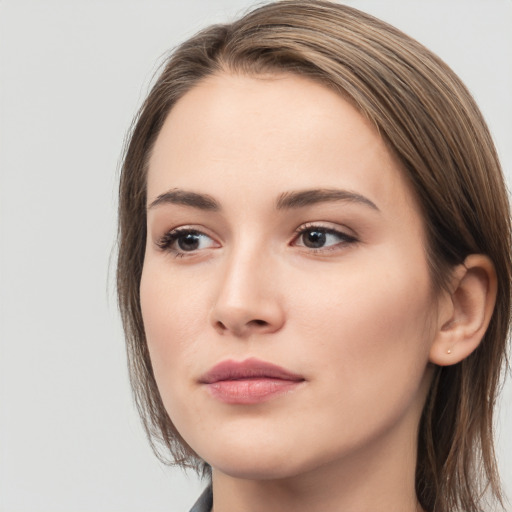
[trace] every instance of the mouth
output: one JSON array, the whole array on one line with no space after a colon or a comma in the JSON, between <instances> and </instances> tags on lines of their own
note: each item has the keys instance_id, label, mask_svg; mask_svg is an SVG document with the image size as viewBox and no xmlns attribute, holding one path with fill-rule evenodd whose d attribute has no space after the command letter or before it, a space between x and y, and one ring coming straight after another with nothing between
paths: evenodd
<instances>
[{"instance_id":1,"label":"mouth","mask_svg":"<svg viewBox=\"0 0 512 512\"><path fill-rule=\"evenodd\" d=\"M241 362L226 360L216 365L200 378L199 382L204 385L213 397L225 403L234 404L257 404L277 397L293 390L306 381L304 377L273 364L253 358Z\"/></svg>"}]
</instances>

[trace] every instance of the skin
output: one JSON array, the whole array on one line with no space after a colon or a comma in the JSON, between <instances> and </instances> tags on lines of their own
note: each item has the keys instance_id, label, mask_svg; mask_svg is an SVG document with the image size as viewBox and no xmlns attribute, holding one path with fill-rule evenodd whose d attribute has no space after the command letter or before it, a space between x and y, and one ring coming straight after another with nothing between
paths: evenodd
<instances>
[{"instance_id":1,"label":"skin","mask_svg":"<svg viewBox=\"0 0 512 512\"><path fill-rule=\"evenodd\" d=\"M419 510L414 489L417 428L431 378L433 353L438 364L451 364L475 348L468 343L459 351L456 339L446 334L457 319L457 301L451 295L433 293L427 265L422 217L414 196L397 162L373 127L343 98L320 84L294 75L251 77L226 73L208 78L178 101L165 122L151 156L148 175L148 239L141 284L141 306L153 368L165 407L184 440L213 468L214 512L292 510L362 512ZM305 382L286 393L253 405L226 404L213 397L199 379L213 366L228 359L242 361L250 357L270 362L302 376ZM276 202L285 193L312 189L348 191L374 204L358 200L328 200L300 207L276 209ZM218 211L163 200L154 204L161 195L178 189L206 195L219 205ZM162 248L167 233L177 228L202 232L198 248L186 251L178 247L182 237ZM328 233L325 246L315 250L305 245L309 235L296 232L312 226L338 231L341 235ZM467 282L488 290L489 280L482 271ZM463 281L466 271L460 271L454 288ZM481 292L484 303L489 292Z\"/></svg>"}]
</instances>

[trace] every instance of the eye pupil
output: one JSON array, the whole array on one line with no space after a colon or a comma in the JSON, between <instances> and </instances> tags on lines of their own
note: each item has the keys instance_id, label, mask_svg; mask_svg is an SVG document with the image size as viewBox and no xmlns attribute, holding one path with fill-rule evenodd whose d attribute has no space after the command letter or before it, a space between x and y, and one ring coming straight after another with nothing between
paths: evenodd
<instances>
[{"instance_id":1,"label":"eye pupil","mask_svg":"<svg viewBox=\"0 0 512 512\"><path fill-rule=\"evenodd\" d=\"M303 241L305 246L311 248L320 248L324 246L326 242L326 233L322 231L316 230L312 230L305 233L303 237Z\"/></svg>"},{"instance_id":2,"label":"eye pupil","mask_svg":"<svg viewBox=\"0 0 512 512\"><path fill-rule=\"evenodd\" d=\"M187 233L178 238L178 245L181 250L186 251L191 251L195 250L199 247L200 239L199 235L195 233Z\"/></svg>"}]
</instances>

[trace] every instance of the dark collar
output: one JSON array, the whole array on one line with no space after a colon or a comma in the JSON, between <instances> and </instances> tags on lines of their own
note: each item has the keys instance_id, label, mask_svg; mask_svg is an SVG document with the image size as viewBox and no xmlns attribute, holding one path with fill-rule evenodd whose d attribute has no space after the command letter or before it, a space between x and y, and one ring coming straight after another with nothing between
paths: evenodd
<instances>
[{"instance_id":1,"label":"dark collar","mask_svg":"<svg viewBox=\"0 0 512 512\"><path fill-rule=\"evenodd\" d=\"M213 500L212 487L208 486L203 492L191 509L190 512L211 512L213 505Z\"/></svg>"}]
</instances>

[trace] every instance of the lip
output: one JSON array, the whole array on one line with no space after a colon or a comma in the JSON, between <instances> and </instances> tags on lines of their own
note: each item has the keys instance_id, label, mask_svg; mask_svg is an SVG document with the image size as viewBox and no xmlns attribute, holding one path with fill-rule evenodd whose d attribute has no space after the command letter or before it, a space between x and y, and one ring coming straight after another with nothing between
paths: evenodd
<instances>
[{"instance_id":1,"label":"lip","mask_svg":"<svg viewBox=\"0 0 512 512\"><path fill-rule=\"evenodd\" d=\"M254 404L261 403L293 390L305 381L304 377L274 364L254 358L250 358L240 362L229 360L223 361L213 367L198 380L204 385L213 397L223 402L231 404Z\"/></svg>"}]
</instances>

